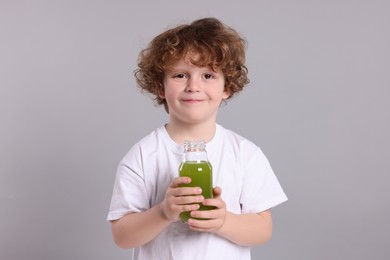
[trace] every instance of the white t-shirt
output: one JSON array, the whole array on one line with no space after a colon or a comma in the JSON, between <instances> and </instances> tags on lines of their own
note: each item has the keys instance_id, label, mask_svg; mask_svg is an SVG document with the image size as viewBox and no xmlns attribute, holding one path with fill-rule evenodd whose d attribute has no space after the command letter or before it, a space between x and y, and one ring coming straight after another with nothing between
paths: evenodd
<instances>
[{"instance_id":1,"label":"white t-shirt","mask_svg":"<svg viewBox=\"0 0 390 260\"><path fill-rule=\"evenodd\" d=\"M217 124L215 136L206 146L208 158L213 168L213 186L219 186L222 190L222 198L226 204L227 210L236 214L257 213L271 208L287 200L286 196L281 187L268 161L258 146L237 134ZM165 193L173 178L178 177L178 169L183 157L184 147L177 144L170 138L164 126L161 126L134 145L121 161L117 171L108 220L116 220L131 212L142 212L156 205L164 199ZM250 259L250 248L237 245L213 233L191 231L183 221L177 221L169 226L150 242L143 246L134 249L133 259L138 260L165 259L193 260L223 259L241 260Z\"/></svg>"}]
</instances>

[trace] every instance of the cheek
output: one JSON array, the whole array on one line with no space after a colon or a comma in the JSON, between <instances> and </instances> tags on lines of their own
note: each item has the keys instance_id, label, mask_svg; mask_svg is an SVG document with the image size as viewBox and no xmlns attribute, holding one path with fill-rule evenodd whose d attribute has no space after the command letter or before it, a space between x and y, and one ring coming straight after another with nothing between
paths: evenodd
<instances>
[{"instance_id":1,"label":"cheek","mask_svg":"<svg viewBox=\"0 0 390 260\"><path fill-rule=\"evenodd\" d=\"M176 92L178 92L177 89L179 89L179 86L175 85L174 82L172 82L168 80L164 80L163 85L162 92L158 95L162 98L166 99L166 100L174 98L177 94Z\"/></svg>"},{"instance_id":2,"label":"cheek","mask_svg":"<svg viewBox=\"0 0 390 260\"><path fill-rule=\"evenodd\" d=\"M169 88L167 89L165 89L163 93L160 94L160 98L161 97L167 100L167 102L175 98L176 94L173 90L172 92Z\"/></svg>"},{"instance_id":3,"label":"cheek","mask_svg":"<svg viewBox=\"0 0 390 260\"><path fill-rule=\"evenodd\" d=\"M229 97L230 93L229 91L224 89L224 86L218 88L216 88L213 90L213 94L212 95L216 98L227 99Z\"/></svg>"}]
</instances>

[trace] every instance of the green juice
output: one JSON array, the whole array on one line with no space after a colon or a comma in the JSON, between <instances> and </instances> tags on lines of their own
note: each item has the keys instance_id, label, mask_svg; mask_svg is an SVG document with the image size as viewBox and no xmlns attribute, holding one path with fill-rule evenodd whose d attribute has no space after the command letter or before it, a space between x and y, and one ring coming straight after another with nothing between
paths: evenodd
<instances>
[{"instance_id":1,"label":"green juice","mask_svg":"<svg viewBox=\"0 0 390 260\"><path fill-rule=\"evenodd\" d=\"M182 184L181 187L200 187L202 190L202 195L206 198L213 198L212 172L212 168L211 164L207 161L193 162L195 161L186 161L181 164L179 168L179 176L187 176L191 178L191 182L187 184ZM190 217L190 212L181 212L180 216L183 221L187 222ZM210 210L215 208L212 206L205 206L201 203L198 203L200 206L199 210Z\"/></svg>"}]
</instances>

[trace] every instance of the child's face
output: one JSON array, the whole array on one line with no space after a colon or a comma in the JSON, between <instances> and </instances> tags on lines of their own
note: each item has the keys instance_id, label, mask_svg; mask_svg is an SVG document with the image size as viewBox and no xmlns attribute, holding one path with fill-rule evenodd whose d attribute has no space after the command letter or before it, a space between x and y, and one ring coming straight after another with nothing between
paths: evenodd
<instances>
[{"instance_id":1,"label":"child's face","mask_svg":"<svg viewBox=\"0 0 390 260\"><path fill-rule=\"evenodd\" d=\"M199 67L190 63L186 59L181 59L168 71L164 75L164 92L159 96L165 98L169 109L170 120L179 123L193 124L210 123L215 123L218 109L223 99L229 98L229 94L224 88L225 82L223 73L219 70L215 71L208 67Z\"/></svg>"}]
</instances>

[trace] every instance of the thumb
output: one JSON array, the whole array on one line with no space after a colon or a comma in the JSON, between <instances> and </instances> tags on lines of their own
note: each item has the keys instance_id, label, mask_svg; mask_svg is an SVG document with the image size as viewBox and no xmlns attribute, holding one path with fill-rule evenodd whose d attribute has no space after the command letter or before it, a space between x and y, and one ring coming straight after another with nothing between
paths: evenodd
<instances>
[{"instance_id":1,"label":"thumb","mask_svg":"<svg viewBox=\"0 0 390 260\"><path fill-rule=\"evenodd\" d=\"M222 193L222 189L219 187L215 187L214 186L213 191L214 198L220 198L220 197Z\"/></svg>"}]
</instances>

